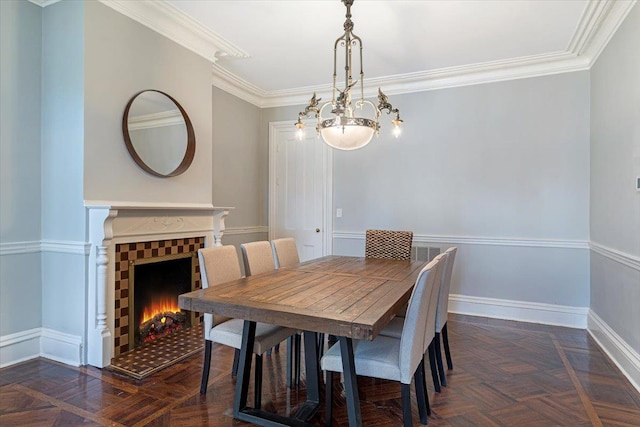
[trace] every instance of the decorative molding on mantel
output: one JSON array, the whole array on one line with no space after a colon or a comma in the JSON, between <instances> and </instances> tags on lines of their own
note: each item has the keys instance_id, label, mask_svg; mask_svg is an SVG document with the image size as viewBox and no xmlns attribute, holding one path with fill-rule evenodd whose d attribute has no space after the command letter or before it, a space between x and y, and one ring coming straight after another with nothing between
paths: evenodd
<instances>
[{"instance_id":1,"label":"decorative molding on mantel","mask_svg":"<svg viewBox=\"0 0 640 427\"><path fill-rule=\"evenodd\" d=\"M232 210L236 207L219 207L206 203L177 203L155 202L139 202L117 201L107 201L85 200L83 205L88 209L99 209L146 210L144 209L153 210Z\"/></svg>"},{"instance_id":2,"label":"decorative molding on mantel","mask_svg":"<svg viewBox=\"0 0 640 427\"><path fill-rule=\"evenodd\" d=\"M588 241L574 240L546 239L523 239L492 237L468 236L447 236L414 234L413 240L414 244L419 244L423 243L430 244L440 244L444 243L449 244L481 245L504 246L538 247L549 248L580 249L589 249ZM332 234L334 239L344 239L365 240L366 236L365 232L336 232Z\"/></svg>"},{"instance_id":3,"label":"decorative molding on mantel","mask_svg":"<svg viewBox=\"0 0 640 427\"><path fill-rule=\"evenodd\" d=\"M589 241L589 246L591 250L605 257L622 264L634 269L640 271L640 257L629 254L606 246L600 244L593 241Z\"/></svg>"}]
</instances>

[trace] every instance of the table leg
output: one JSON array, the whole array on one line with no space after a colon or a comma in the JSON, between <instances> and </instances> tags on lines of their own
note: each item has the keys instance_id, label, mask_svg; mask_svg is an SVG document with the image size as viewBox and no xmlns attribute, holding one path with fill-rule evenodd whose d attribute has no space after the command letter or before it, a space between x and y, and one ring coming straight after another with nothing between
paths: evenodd
<instances>
[{"instance_id":1,"label":"table leg","mask_svg":"<svg viewBox=\"0 0 640 427\"><path fill-rule=\"evenodd\" d=\"M250 377L254 343L255 339L256 322L244 320L244 324L241 349L240 352L239 367L235 392L233 413L235 418L239 417L241 411L247 407L247 400Z\"/></svg>"},{"instance_id":2,"label":"table leg","mask_svg":"<svg viewBox=\"0 0 640 427\"><path fill-rule=\"evenodd\" d=\"M362 427L362 420L360 408L354 357L352 339L347 337L339 337L342 358L344 379L344 383L346 394L347 405L349 424L350 427Z\"/></svg>"}]
</instances>

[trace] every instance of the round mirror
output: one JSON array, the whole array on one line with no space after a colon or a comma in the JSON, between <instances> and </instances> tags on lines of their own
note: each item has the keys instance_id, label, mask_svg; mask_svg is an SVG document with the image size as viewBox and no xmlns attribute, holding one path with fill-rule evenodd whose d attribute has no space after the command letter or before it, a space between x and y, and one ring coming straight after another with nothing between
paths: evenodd
<instances>
[{"instance_id":1,"label":"round mirror","mask_svg":"<svg viewBox=\"0 0 640 427\"><path fill-rule=\"evenodd\" d=\"M177 101L166 93L156 90L145 90L134 95L128 103L125 109L122 123L124 140L128 151L137 164L145 171L156 176L163 177L177 176L187 170L193 159L195 152L195 136L191 122L185 111Z\"/></svg>"}]
</instances>

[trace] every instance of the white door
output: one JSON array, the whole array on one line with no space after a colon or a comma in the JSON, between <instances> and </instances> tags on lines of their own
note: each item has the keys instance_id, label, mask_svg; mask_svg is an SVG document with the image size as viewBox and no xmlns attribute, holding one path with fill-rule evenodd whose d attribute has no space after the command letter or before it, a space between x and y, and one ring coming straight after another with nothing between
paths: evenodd
<instances>
[{"instance_id":1,"label":"white door","mask_svg":"<svg viewBox=\"0 0 640 427\"><path fill-rule=\"evenodd\" d=\"M269 145L270 159L270 198L269 221L270 239L292 237L296 240L301 261L317 258L330 253L331 219L330 209L331 191L331 155L330 150L323 141L318 139L312 126L307 126L305 138L301 141L296 138L296 129L291 122L270 124L270 141Z\"/></svg>"}]
</instances>

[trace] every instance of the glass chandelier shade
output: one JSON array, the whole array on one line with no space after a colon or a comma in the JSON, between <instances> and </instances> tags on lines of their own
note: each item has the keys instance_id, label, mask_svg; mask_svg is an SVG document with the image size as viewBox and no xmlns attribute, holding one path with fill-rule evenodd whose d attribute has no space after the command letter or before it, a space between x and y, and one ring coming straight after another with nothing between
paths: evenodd
<instances>
[{"instance_id":1,"label":"glass chandelier shade","mask_svg":"<svg viewBox=\"0 0 640 427\"><path fill-rule=\"evenodd\" d=\"M403 122L400 118L399 111L388 102L387 96L378 88L378 105L364 99L364 74L362 70L362 40L352 32L353 26L350 9L353 4L354 0L342 0L346 7L346 20L344 24L344 34L335 41L334 48L332 100L320 105L321 98L317 98L315 92L305 110L299 113L297 122L295 124L298 130L298 138L302 139L305 123L301 120L312 115L317 119L316 131L331 148L343 150L354 150L366 146L380 130L379 119L381 112L386 110L388 114L395 114L393 135L398 137L400 133L400 127ZM337 88L337 55L338 47L345 47L345 86L343 90ZM360 79L354 81L352 75L352 51L353 47L359 47L360 57ZM359 82L360 98L356 101L352 102L352 90ZM360 117L366 110L371 109L370 117ZM327 111L334 116L329 118L323 116Z\"/></svg>"}]
</instances>

